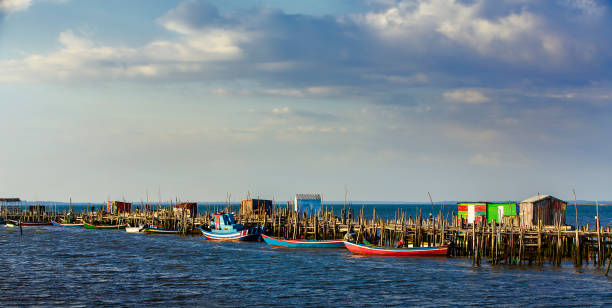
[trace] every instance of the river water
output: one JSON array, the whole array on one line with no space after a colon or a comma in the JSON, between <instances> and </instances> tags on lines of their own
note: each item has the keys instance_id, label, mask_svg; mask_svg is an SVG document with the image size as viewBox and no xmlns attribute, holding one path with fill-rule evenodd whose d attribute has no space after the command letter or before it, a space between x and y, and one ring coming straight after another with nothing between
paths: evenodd
<instances>
[{"instance_id":1,"label":"river water","mask_svg":"<svg viewBox=\"0 0 612 308\"><path fill-rule=\"evenodd\" d=\"M462 258L410 258L353 256L346 249L303 250L272 248L261 242L218 243L204 240L200 237L185 237L166 235L129 234L123 231L91 230L49 227L24 227L22 236L18 228L0 227L0 306L174 306L179 305L212 307L223 306L439 306L475 305L490 306L612 306L612 279L604 276L604 269L587 266L576 268L569 263L562 266L490 266L472 267L470 260Z\"/></svg>"}]
</instances>

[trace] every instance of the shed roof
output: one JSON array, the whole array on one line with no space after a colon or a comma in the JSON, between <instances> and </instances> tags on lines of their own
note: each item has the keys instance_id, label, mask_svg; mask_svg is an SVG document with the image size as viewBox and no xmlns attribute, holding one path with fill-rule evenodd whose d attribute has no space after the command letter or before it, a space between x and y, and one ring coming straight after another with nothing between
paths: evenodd
<instances>
[{"instance_id":1,"label":"shed roof","mask_svg":"<svg viewBox=\"0 0 612 308\"><path fill-rule=\"evenodd\" d=\"M537 195L539 196L534 196L530 198L524 200L519 203L531 203L550 198L561 200L551 195Z\"/></svg>"},{"instance_id":2,"label":"shed roof","mask_svg":"<svg viewBox=\"0 0 612 308\"><path fill-rule=\"evenodd\" d=\"M295 194L296 200L321 200L321 198L320 194Z\"/></svg>"},{"instance_id":3,"label":"shed roof","mask_svg":"<svg viewBox=\"0 0 612 308\"><path fill-rule=\"evenodd\" d=\"M197 207L197 203L193 202L189 202L191 203L182 203L174 205L173 204L173 208L185 208L189 209L192 208Z\"/></svg>"},{"instance_id":4,"label":"shed roof","mask_svg":"<svg viewBox=\"0 0 612 308\"><path fill-rule=\"evenodd\" d=\"M253 199L249 198L247 199L242 199L241 202L245 202L252 201L257 203L258 202L272 202L272 200L266 199Z\"/></svg>"}]
</instances>

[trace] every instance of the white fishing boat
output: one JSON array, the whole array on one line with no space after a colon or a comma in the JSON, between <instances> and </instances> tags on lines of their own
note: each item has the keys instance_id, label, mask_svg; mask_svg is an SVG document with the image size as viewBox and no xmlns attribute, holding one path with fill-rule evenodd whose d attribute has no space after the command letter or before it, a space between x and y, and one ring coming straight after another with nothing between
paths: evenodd
<instances>
[{"instance_id":1,"label":"white fishing boat","mask_svg":"<svg viewBox=\"0 0 612 308\"><path fill-rule=\"evenodd\" d=\"M138 233L143 231L144 227L143 225L139 225L141 226L131 227L126 227L125 230L128 233Z\"/></svg>"}]
</instances>

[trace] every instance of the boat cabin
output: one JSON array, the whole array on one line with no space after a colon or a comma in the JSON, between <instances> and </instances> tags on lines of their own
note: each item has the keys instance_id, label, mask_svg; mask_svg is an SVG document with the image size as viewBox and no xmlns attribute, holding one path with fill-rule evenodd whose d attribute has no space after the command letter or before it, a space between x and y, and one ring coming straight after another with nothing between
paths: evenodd
<instances>
[{"instance_id":1,"label":"boat cabin","mask_svg":"<svg viewBox=\"0 0 612 308\"><path fill-rule=\"evenodd\" d=\"M210 229L214 231L224 231L226 230L234 232L242 229L244 227L240 224L237 224L232 213L217 212L212 215L213 220L210 225Z\"/></svg>"}]
</instances>

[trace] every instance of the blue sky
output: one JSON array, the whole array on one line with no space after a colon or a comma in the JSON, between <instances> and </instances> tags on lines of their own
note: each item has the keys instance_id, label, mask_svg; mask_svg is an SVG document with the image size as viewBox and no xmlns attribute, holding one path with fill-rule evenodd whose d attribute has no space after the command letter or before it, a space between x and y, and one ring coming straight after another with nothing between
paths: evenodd
<instances>
[{"instance_id":1,"label":"blue sky","mask_svg":"<svg viewBox=\"0 0 612 308\"><path fill-rule=\"evenodd\" d=\"M492 1L477 0L249 1L128 1L0 0L0 137L4 144L0 161L0 195L19 196L25 199L96 201L114 199L138 200L161 193L163 199L223 200L229 191L234 201L250 193L275 200L289 200L294 193L319 192L328 200L342 200L346 184L351 200L425 201L428 190L436 200L518 200L543 192L569 199L573 187L581 199L611 199L612 167L612 121L612 9L609 1L569 0L541 1L504 0Z\"/></svg>"}]
</instances>

